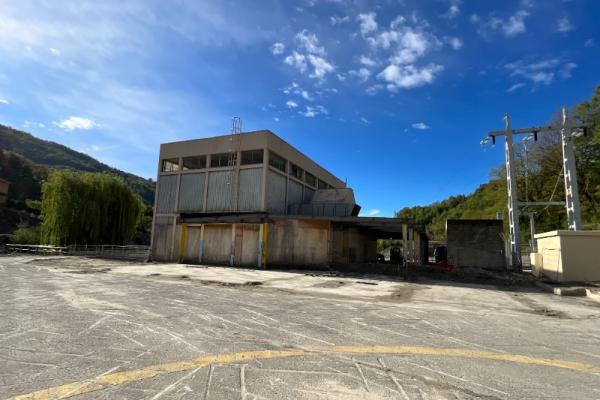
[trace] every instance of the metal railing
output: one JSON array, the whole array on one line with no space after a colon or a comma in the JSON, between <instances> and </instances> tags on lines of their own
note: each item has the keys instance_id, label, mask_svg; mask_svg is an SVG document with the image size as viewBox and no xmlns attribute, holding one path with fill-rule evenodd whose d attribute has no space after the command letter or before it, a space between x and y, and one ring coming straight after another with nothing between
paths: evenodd
<instances>
[{"instance_id":1,"label":"metal railing","mask_svg":"<svg viewBox=\"0 0 600 400\"><path fill-rule=\"evenodd\" d=\"M107 245L80 245L58 246L36 245L12 244L7 244L7 250L12 253L50 256L55 255L78 256L98 258L136 260L147 260L149 253L149 246L129 245L130 246Z\"/></svg>"}]
</instances>

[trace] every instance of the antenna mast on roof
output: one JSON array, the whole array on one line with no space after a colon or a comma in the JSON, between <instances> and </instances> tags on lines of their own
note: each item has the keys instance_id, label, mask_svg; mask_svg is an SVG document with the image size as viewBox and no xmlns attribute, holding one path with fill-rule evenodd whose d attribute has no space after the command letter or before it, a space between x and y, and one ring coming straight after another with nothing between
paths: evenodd
<instances>
[{"instance_id":1,"label":"antenna mast on roof","mask_svg":"<svg viewBox=\"0 0 600 400\"><path fill-rule=\"evenodd\" d=\"M231 168L229 173L230 179L227 179L231 185L231 193L232 199L231 210L236 212L238 208L239 188L238 186L240 169L239 168L241 161L238 157L241 157L242 133L242 121L241 117L232 117L232 125L231 132L232 136L229 140L232 142L228 159L228 167ZM231 175L233 172L233 179L231 179Z\"/></svg>"}]
</instances>

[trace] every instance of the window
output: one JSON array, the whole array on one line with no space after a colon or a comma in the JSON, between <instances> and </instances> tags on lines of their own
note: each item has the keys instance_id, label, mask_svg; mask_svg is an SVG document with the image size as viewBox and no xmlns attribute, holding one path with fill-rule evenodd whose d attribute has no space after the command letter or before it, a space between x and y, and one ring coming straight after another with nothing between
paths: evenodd
<instances>
[{"instance_id":1,"label":"window","mask_svg":"<svg viewBox=\"0 0 600 400\"><path fill-rule=\"evenodd\" d=\"M304 170L294 164L290 163L290 175L300 180L302 180Z\"/></svg>"},{"instance_id":2,"label":"window","mask_svg":"<svg viewBox=\"0 0 600 400\"><path fill-rule=\"evenodd\" d=\"M242 151L241 154L241 165L260 164L264 163L263 162L263 155L264 151L261 149L257 149L259 150L254 150Z\"/></svg>"},{"instance_id":3,"label":"window","mask_svg":"<svg viewBox=\"0 0 600 400\"><path fill-rule=\"evenodd\" d=\"M177 158L172 158L170 159L164 159L162 160L161 171L164 172L170 172L179 171L179 159Z\"/></svg>"},{"instance_id":4,"label":"window","mask_svg":"<svg viewBox=\"0 0 600 400\"><path fill-rule=\"evenodd\" d=\"M233 166L237 163L237 158L235 153L221 153L217 154L212 154L210 158L210 168L221 167Z\"/></svg>"},{"instance_id":5,"label":"window","mask_svg":"<svg viewBox=\"0 0 600 400\"><path fill-rule=\"evenodd\" d=\"M182 166L182 170L191 170L202 169L206 168L206 155L200 155L202 156L183 157Z\"/></svg>"},{"instance_id":6,"label":"window","mask_svg":"<svg viewBox=\"0 0 600 400\"><path fill-rule=\"evenodd\" d=\"M313 187L316 187L316 177L308 172L306 172L305 175L305 182L309 185Z\"/></svg>"},{"instance_id":7,"label":"window","mask_svg":"<svg viewBox=\"0 0 600 400\"><path fill-rule=\"evenodd\" d=\"M280 170L284 172L286 172L286 163L287 161L283 158L279 156L274 153L270 152L269 155L269 165L273 166L275 168Z\"/></svg>"},{"instance_id":8,"label":"window","mask_svg":"<svg viewBox=\"0 0 600 400\"><path fill-rule=\"evenodd\" d=\"M319 179L318 182L318 189L326 189L328 188L328 184L325 182Z\"/></svg>"}]
</instances>

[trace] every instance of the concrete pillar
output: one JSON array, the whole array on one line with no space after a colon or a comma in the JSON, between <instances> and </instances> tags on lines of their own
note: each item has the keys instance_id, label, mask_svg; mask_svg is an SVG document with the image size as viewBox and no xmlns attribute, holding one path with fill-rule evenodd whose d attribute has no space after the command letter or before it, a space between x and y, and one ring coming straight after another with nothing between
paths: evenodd
<instances>
[{"instance_id":1,"label":"concrete pillar","mask_svg":"<svg viewBox=\"0 0 600 400\"><path fill-rule=\"evenodd\" d=\"M236 228L236 224L232 224L231 239L230 259L230 266L234 266L235 262L235 244Z\"/></svg>"},{"instance_id":2,"label":"concrete pillar","mask_svg":"<svg viewBox=\"0 0 600 400\"><path fill-rule=\"evenodd\" d=\"M204 252L204 238L205 226L203 223L201 226L200 236L199 251L198 257L199 259L199 263L203 262L202 261L203 256Z\"/></svg>"}]
</instances>

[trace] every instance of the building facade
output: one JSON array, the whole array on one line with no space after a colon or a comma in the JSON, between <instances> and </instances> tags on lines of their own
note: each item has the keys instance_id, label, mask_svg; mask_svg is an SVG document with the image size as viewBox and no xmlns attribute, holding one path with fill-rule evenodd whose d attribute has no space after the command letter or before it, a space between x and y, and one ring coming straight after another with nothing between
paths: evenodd
<instances>
[{"instance_id":1,"label":"building facade","mask_svg":"<svg viewBox=\"0 0 600 400\"><path fill-rule=\"evenodd\" d=\"M151 248L153 259L159 261L259 266L270 264L304 266L359 262L376 259L376 230L373 223L383 224L389 228L394 221L372 221L368 228L365 220L357 216L360 208L355 202L353 193L345 183L270 131L264 130L193 140L162 144L160 150ZM396 219L392 234L402 234Z\"/></svg>"}]
</instances>

